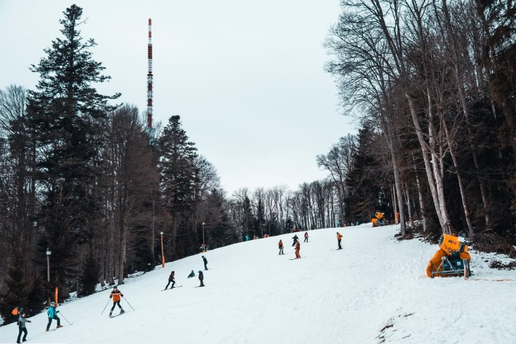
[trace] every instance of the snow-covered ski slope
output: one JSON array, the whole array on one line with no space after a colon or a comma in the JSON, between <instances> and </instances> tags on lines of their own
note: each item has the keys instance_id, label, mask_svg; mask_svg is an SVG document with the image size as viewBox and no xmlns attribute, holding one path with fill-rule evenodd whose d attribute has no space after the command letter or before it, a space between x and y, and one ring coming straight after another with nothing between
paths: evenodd
<instances>
[{"instance_id":1,"label":"snow-covered ski slope","mask_svg":"<svg viewBox=\"0 0 516 344\"><path fill-rule=\"evenodd\" d=\"M108 290L58 307L72 325L61 319L65 328L45 333L46 313L30 318L28 343L67 343L71 344L114 343L243 344L266 344L419 343L516 343L516 272L494 270L487 267L494 256L472 252L472 277L467 282L461 278L426 278L424 269L438 246L417 241L395 241L396 226L372 228L370 224L337 229L343 234L343 250L337 250L336 229L310 231L309 243L303 243L303 231L297 235L301 238L301 260L293 260L292 234L246 242L207 252L209 270L204 272L206 288L198 288L198 277L187 279L188 273L204 268L200 254L167 264L150 273L129 280L119 287L135 310L122 300L126 314L112 319L108 317L110 303L102 317L101 313L109 298ZM0 343L14 343L18 332L15 324L0 327ZM184 287L162 293L171 270L176 271L176 284ZM277 243L282 237L287 255L278 256Z\"/></svg>"}]
</instances>

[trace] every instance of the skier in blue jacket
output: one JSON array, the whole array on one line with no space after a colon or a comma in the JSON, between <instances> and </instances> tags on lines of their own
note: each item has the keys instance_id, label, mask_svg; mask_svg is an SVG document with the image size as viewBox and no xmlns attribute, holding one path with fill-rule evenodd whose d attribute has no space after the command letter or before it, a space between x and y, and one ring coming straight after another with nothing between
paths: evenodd
<instances>
[{"instance_id":1,"label":"skier in blue jacket","mask_svg":"<svg viewBox=\"0 0 516 344\"><path fill-rule=\"evenodd\" d=\"M52 301L49 308L47 312L48 318L49 320L46 329L46 331L49 331L53 318L57 320L57 325L56 329L64 326L60 325L60 318L56 314L60 312L56 310L56 307L55 302Z\"/></svg>"}]
</instances>

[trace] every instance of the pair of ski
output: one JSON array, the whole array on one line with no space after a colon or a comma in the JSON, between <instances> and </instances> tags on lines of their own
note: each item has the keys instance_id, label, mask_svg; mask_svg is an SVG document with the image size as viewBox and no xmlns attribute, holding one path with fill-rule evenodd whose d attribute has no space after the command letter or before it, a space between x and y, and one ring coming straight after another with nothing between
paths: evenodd
<instances>
[{"instance_id":1,"label":"pair of ski","mask_svg":"<svg viewBox=\"0 0 516 344\"><path fill-rule=\"evenodd\" d=\"M172 288L168 289L160 290L163 291L170 290L178 288L183 287L183 285L178 285L180 286L176 286Z\"/></svg>"}]
</instances>

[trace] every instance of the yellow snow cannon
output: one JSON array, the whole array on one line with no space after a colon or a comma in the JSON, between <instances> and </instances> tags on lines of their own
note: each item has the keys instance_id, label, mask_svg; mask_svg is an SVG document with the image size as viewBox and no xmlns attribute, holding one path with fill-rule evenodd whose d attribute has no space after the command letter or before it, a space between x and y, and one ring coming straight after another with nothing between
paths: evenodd
<instances>
[{"instance_id":1,"label":"yellow snow cannon","mask_svg":"<svg viewBox=\"0 0 516 344\"><path fill-rule=\"evenodd\" d=\"M468 246L456 236L447 234L443 234L439 241L439 248L434 255L428 264L426 272L428 277L434 278L432 277L462 276L466 279L471 275L470 264L471 257L468 251Z\"/></svg>"},{"instance_id":2,"label":"yellow snow cannon","mask_svg":"<svg viewBox=\"0 0 516 344\"><path fill-rule=\"evenodd\" d=\"M381 226L386 225L385 218L384 219L385 214L383 212L377 211L371 221L372 221L372 227Z\"/></svg>"}]
</instances>

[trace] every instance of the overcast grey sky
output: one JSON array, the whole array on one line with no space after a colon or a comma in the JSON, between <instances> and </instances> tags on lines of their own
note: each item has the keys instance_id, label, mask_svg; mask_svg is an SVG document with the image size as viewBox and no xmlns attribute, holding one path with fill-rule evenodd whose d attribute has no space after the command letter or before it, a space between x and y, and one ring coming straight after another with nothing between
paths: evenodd
<instances>
[{"instance_id":1,"label":"overcast grey sky","mask_svg":"<svg viewBox=\"0 0 516 344\"><path fill-rule=\"evenodd\" d=\"M80 27L83 39L94 38L98 46L92 49L94 59L102 63L113 80L97 88L104 94L123 93L119 101L137 106L142 114L146 112L147 34L147 20L153 18L154 121L166 123L171 115L180 114L185 131L198 149L217 169L223 186L230 195L237 189L247 187L252 190L258 187L267 188L283 184L295 191L300 183L323 179L328 174L316 166L316 154L325 154L340 137L356 131L349 119L340 114L336 87L331 76L324 72L324 63L329 59L322 45L331 25L337 22L339 11L339 0L208 0L186 1L84 0L78 1L46 0L0 0L0 89L15 84L33 90L40 75L29 72L29 65L38 63L53 39L61 37L59 19L63 18L62 12L74 3L83 8L83 18L88 21Z\"/></svg>"}]
</instances>

